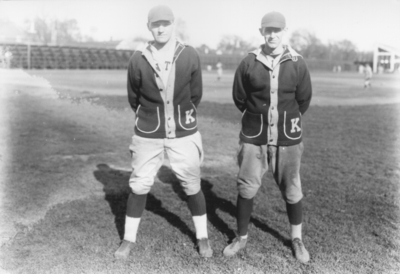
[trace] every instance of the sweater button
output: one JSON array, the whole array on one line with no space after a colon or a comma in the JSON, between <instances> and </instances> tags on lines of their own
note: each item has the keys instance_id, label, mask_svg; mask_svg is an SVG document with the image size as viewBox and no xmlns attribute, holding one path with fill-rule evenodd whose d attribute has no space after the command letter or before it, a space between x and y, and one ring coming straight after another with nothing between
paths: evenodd
<instances>
[{"instance_id":1,"label":"sweater button","mask_svg":"<svg viewBox=\"0 0 400 274\"><path fill-rule=\"evenodd\" d=\"M171 117L169 117L168 120L171 120Z\"/></svg>"},{"instance_id":2,"label":"sweater button","mask_svg":"<svg viewBox=\"0 0 400 274\"><path fill-rule=\"evenodd\" d=\"M164 90L163 89L159 89L160 92Z\"/></svg>"},{"instance_id":3,"label":"sweater button","mask_svg":"<svg viewBox=\"0 0 400 274\"><path fill-rule=\"evenodd\" d=\"M171 101L167 101L167 104L171 103L169 102Z\"/></svg>"}]
</instances>

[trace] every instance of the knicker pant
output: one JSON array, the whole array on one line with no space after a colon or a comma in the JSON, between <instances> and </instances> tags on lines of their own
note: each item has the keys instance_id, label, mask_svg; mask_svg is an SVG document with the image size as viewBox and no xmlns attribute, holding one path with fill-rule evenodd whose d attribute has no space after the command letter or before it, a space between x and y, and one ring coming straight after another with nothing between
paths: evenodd
<instances>
[{"instance_id":1,"label":"knicker pant","mask_svg":"<svg viewBox=\"0 0 400 274\"><path fill-rule=\"evenodd\" d=\"M147 194L150 190L154 183L154 179L164 160L164 152L166 152L173 172L178 179L184 191L188 195L193 195L198 193L201 189L200 185L201 179L200 166L203 159L203 153L201 136L199 132L194 133L196 134L184 137L171 139L161 139L145 138L135 135L132 138L132 142L129 147L132 157L131 163L132 171L129 182L130 187L133 193L140 195Z\"/></svg>"},{"instance_id":2,"label":"knicker pant","mask_svg":"<svg viewBox=\"0 0 400 274\"><path fill-rule=\"evenodd\" d=\"M239 145L238 157L239 171L237 179L237 185L239 193L243 198L250 199L254 197L261 185L263 176L268 170L270 164L274 178L281 192L283 198L287 203L294 204L301 200L303 196L302 192L300 176L300 166L302 153L304 149L303 143L291 146L256 145L240 142Z\"/></svg>"}]
</instances>

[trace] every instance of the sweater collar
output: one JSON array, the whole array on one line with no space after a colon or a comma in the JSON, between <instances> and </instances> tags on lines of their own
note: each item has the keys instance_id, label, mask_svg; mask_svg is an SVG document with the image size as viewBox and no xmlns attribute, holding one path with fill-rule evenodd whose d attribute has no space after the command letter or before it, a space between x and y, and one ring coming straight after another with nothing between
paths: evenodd
<instances>
[{"instance_id":1,"label":"sweater collar","mask_svg":"<svg viewBox=\"0 0 400 274\"><path fill-rule=\"evenodd\" d=\"M152 66L155 71L157 72L156 65L153 58L151 48L154 43L154 41L150 41L144 45L142 49L139 50L146 59L148 63ZM184 44L177 40L176 41L174 55L173 60L173 64L174 64L176 60L185 47L185 45Z\"/></svg>"},{"instance_id":2,"label":"sweater collar","mask_svg":"<svg viewBox=\"0 0 400 274\"><path fill-rule=\"evenodd\" d=\"M284 45L284 49L282 54L281 54L279 62L276 64L281 63L290 60L294 61L292 62L297 62L298 58L302 56L301 55L288 45ZM256 59L271 69L273 69L270 64L262 50L264 46L265 45L261 45L260 47L250 52L249 54L254 54L256 57Z\"/></svg>"}]
</instances>

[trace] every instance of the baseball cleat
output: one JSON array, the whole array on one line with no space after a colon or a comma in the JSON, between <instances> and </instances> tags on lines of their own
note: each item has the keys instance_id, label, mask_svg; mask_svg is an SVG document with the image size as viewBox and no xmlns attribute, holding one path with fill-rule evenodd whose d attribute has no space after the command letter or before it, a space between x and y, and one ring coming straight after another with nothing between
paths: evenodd
<instances>
[{"instance_id":1,"label":"baseball cleat","mask_svg":"<svg viewBox=\"0 0 400 274\"><path fill-rule=\"evenodd\" d=\"M125 260L127 259L134 244L133 242L128 242L130 241L123 240L120 246L114 254L114 256L116 259Z\"/></svg>"},{"instance_id":2,"label":"baseball cleat","mask_svg":"<svg viewBox=\"0 0 400 274\"><path fill-rule=\"evenodd\" d=\"M300 263L307 264L310 259L309 253L306 249L301 239L297 238L296 237L293 241L292 239L292 247L296 258Z\"/></svg>"},{"instance_id":3,"label":"baseball cleat","mask_svg":"<svg viewBox=\"0 0 400 274\"><path fill-rule=\"evenodd\" d=\"M198 250L201 257L207 258L212 257L213 253L213 251L210 246L209 240L206 238L204 238L197 241Z\"/></svg>"},{"instance_id":4,"label":"baseball cleat","mask_svg":"<svg viewBox=\"0 0 400 274\"><path fill-rule=\"evenodd\" d=\"M247 239L244 239L239 236L237 236L233 241L233 242L226 247L225 248L223 251L223 255L227 257L229 257L233 256L238 252L246 247Z\"/></svg>"}]
</instances>

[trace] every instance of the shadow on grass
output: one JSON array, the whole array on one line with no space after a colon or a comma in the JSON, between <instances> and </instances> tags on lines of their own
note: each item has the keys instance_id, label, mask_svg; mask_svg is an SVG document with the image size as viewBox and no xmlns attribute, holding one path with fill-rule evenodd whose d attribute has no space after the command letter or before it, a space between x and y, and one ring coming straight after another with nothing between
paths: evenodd
<instances>
[{"instance_id":1,"label":"shadow on grass","mask_svg":"<svg viewBox=\"0 0 400 274\"><path fill-rule=\"evenodd\" d=\"M236 215L236 206L229 200L219 197L212 190L213 186L214 185L207 180L201 179L201 187L206 200L207 212L208 221L222 233L226 235L231 240L235 238L236 236L235 232L231 229L227 223L218 216L217 211L218 209L229 214L234 218ZM164 184L170 184L175 193L183 200L185 201L188 199L180 186L177 177L173 173L171 169L163 165L158 172L158 177ZM250 222L259 229L273 236L283 243L285 246L290 247L291 243L290 239L284 237L276 230L275 230L256 218L251 217Z\"/></svg>"},{"instance_id":2,"label":"shadow on grass","mask_svg":"<svg viewBox=\"0 0 400 274\"><path fill-rule=\"evenodd\" d=\"M208 221L222 233L230 238L234 238L235 234L233 230L229 228L228 224L219 217L217 213L217 208L235 217L236 211L235 206L229 201L225 199L219 197L212 191L213 185L207 180L201 179L201 188L204 194L206 201L206 205L207 215ZM187 201L187 197L181 187L177 178L173 173L171 169L163 165L158 172L158 179L165 184L170 184L174 192L178 195L181 200Z\"/></svg>"},{"instance_id":3,"label":"shadow on grass","mask_svg":"<svg viewBox=\"0 0 400 274\"><path fill-rule=\"evenodd\" d=\"M112 168L106 164L99 164L94 172L95 178L103 184L103 190L105 194L105 198L108 203L115 218L115 225L121 239L123 239L127 200L130 192L129 184L130 172L125 171ZM201 179L201 186L205 196L207 208L207 216L210 223L219 231L224 234L231 240L235 238L235 232L229 226L217 213L218 209L229 214L234 217L236 216L236 206L230 201L216 195L212 190L213 184L207 180ZM146 210L163 217L168 222L190 238L195 242L196 240L195 235L185 222L177 215L164 208L161 200L156 197L150 192L147 199ZM163 165L158 172L157 176L161 182L171 186L173 190L181 200L187 201L187 197L181 187L177 178L173 173L171 169ZM290 240L285 238L277 231L271 228L257 218L252 217L250 221L252 223L261 230L272 235L280 241L286 246L290 246Z\"/></svg>"},{"instance_id":4,"label":"shadow on grass","mask_svg":"<svg viewBox=\"0 0 400 274\"><path fill-rule=\"evenodd\" d=\"M115 217L115 224L120 238L123 239L127 200L130 192L129 184L130 172L114 169L105 164L100 164L96 166L98 169L94 171L94 175L97 180L103 184L103 190L105 194L105 199L109 204L111 210ZM153 194L149 193L147 199L146 210L147 210L164 218L172 225L180 230L184 234L195 241L195 235L187 225L182 221L180 217L164 208L161 200L154 196Z\"/></svg>"}]
</instances>

